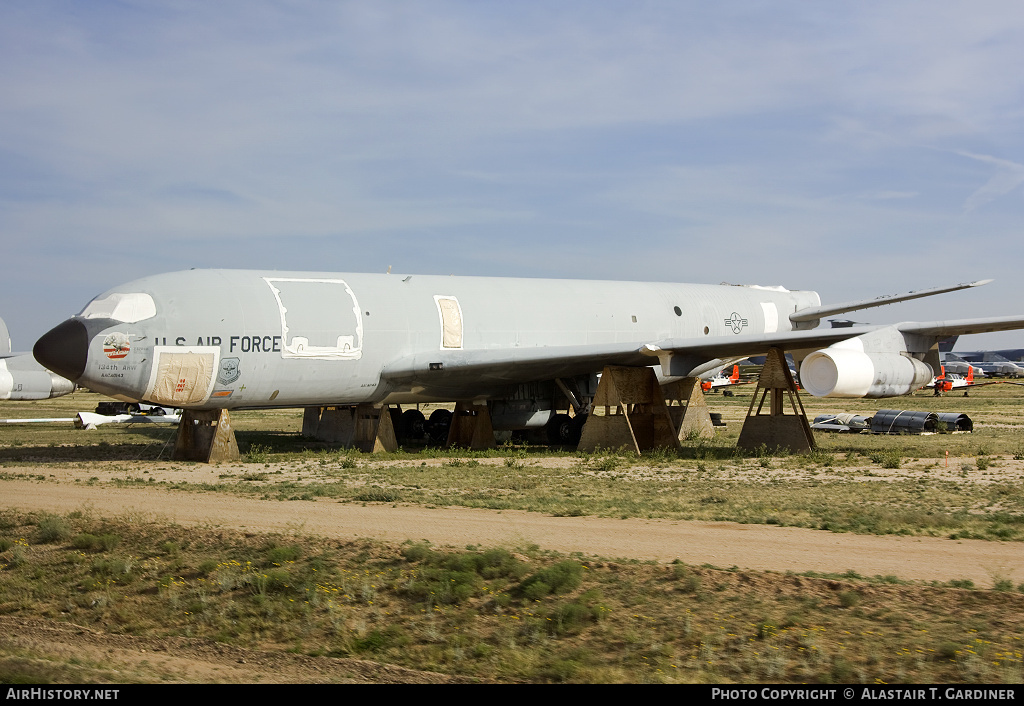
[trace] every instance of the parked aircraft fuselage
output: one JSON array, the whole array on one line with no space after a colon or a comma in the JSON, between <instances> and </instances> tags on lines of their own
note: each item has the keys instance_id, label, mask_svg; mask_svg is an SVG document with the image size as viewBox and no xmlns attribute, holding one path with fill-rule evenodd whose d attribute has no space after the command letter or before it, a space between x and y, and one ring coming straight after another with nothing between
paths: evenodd
<instances>
[{"instance_id":1,"label":"parked aircraft fuselage","mask_svg":"<svg viewBox=\"0 0 1024 706\"><path fill-rule=\"evenodd\" d=\"M143 278L114 288L94 299L80 314L55 328L38 341L34 352L41 363L81 385L116 398L190 408L280 407L375 402L400 403L494 398L505 394L510 385L599 372L602 364L585 355L542 366L529 362L545 350L637 348L636 342L686 338L699 339L793 330L788 314L821 303L816 292L740 286L634 282L223 270L193 270ZM509 365L484 369L474 377L446 375L446 371L469 359L485 359L490 351L510 359ZM658 361L635 352L634 364L651 365Z\"/></svg>"}]
</instances>

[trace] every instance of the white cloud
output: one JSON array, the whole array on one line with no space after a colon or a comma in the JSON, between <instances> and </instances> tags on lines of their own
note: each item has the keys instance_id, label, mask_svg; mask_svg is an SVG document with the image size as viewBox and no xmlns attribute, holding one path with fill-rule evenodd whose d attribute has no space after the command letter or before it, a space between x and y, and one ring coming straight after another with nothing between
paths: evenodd
<instances>
[{"instance_id":1,"label":"white cloud","mask_svg":"<svg viewBox=\"0 0 1024 706\"><path fill-rule=\"evenodd\" d=\"M1011 192L1024 184L1024 165L986 155L976 154L964 151L956 151L960 155L990 165L995 168L995 173L987 182L968 197L964 204L964 210L970 212L998 198Z\"/></svg>"}]
</instances>

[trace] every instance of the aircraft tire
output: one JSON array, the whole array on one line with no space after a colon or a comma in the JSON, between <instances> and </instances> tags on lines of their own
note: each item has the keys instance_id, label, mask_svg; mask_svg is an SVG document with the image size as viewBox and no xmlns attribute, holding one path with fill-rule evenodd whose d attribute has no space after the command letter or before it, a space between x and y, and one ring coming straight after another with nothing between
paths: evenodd
<instances>
[{"instance_id":1,"label":"aircraft tire","mask_svg":"<svg viewBox=\"0 0 1024 706\"><path fill-rule=\"evenodd\" d=\"M400 426L400 438L403 440L422 440L426 435L426 419L420 410L410 409L402 412L399 424Z\"/></svg>"},{"instance_id":2,"label":"aircraft tire","mask_svg":"<svg viewBox=\"0 0 1024 706\"><path fill-rule=\"evenodd\" d=\"M431 442L438 445L446 444L453 416L451 411L444 409L438 409L432 412L426 425L426 430Z\"/></svg>"},{"instance_id":3,"label":"aircraft tire","mask_svg":"<svg viewBox=\"0 0 1024 706\"><path fill-rule=\"evenodd\" d=\"M549 443L553 445L568 445L572 443L572 418L565 414L557 414L552 416L546 427Z\"/></svg>"}]
</instances>

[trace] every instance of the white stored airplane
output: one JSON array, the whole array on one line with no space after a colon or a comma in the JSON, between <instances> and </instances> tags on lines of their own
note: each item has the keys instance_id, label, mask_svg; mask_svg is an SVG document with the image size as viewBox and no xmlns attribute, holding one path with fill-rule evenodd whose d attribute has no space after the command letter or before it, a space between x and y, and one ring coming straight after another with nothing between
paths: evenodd
<instances>
[{"instance_id":1,"label":"white stored airplane","mask_svg":"<svg viewBox=\"0 0 1024 706\"><path fill-rule=\"evenodd\" d=\"M924 387L935 390L935 395L938 396L945 392L949 392L953 390L963 389L965 397L968 393L967 388L976 385L973 367L968 367L968 371L966 375L954 373L947 373L945 365L940 367L941 374L932 380L933 381Z\"/></svg>"},{"instance_id":2,"label":"white stored airplane","mask_svg":"<svg viewBox=\"0 0 1024 706\"><path fill-rule=\"evenodd\" d=\"M75 390L75 386L72 382L45 369L28 353L13 353L10 338L6 324L0 318L0 400L36 400L52 398L68 394Z\"/></svg>"},{"instance_id":3,"label":"white stored airplane","mask_svg":"<svg viewBox=\"0 0 1024 706\"><path fill-rule=\"evenodd\" d=\"M720 388L724 388L739 384L742 384L739 371L739 366L734 364L731 375L726 375L724 370L720 372L712 377L702 379L700 384L703 392L709 392Z\"/></svg>"},{"instance_id":4,"label":"white stored airplane","mask_svg":"<svg viewBox=\"0 0 1024 706\"><path fill-rule=\"evenodd\" d=\"M816 329L822 317L986 284L988 280L822 307L818 293L773 287L665 283L195 269L143 278L114 288L93 299L82 312L49 331L35 344L34 356L42 364L85 387L123 401L139 401L191 410L408 404L435 402L489 403L494 430L543 426L558 416L554 399L568 398L579 413L595 395L595 377L606 366L660 366L659 381L698 376L775 348L790 351L801 361L801 385L814 396L883 397L907 394L928 384L938 367L936 340L952 335L1024 328L1024 316L824 329Z\"/></svg>"}]
</instances>

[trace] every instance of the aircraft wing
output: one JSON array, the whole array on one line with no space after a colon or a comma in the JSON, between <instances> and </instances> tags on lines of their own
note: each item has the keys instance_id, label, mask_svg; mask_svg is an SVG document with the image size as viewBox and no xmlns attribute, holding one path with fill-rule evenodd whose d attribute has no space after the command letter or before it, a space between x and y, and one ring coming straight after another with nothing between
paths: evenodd
<instances>
[{"instance_id":1,"label":"aircraft wing","mask_svg":"<svg viewBox=\"0 0 1024 706\"><path fill-rule=\"evenodd\" d=\"M817 349L884 328L879 325L842 328L825 328L764 334L744 334L709 337L701 339L687 338L583 345L467 350L415 354L390 363L382 371L381 378L397 385L411 385L442 392L455 392L470 382L478 389L489 384L500 385L598 372L606 365L648 366L674 358L670 375L697 375L725 364L728 359L766 354L773 346L787 350ZM901 332L930 337L1019 329L1024 328L1023 316L929 322L907 322L890 325Z\"/></svg>"},{"instance_id":2,"label":"aircraft wing","mask_svg":"<svg viewBox=\"0 0 1024 706\"><path fill-rule=\"evenodd\" d=\"M689 338L640 342L634 341L577 346L566 346L448 351L443 354L419 354L401 359L385 367L381 377L393 382L447 388L464 380L485 383L509 384L526 381L557 378L599 371L606 365L648 366L656 363L661 355L673 355L695 363L683 374L697 374L723 365L722 359L764 354L772 347L793 349L822 347L873 330L878 327L855 327L842 329L826 329L769 334L708 337L699 341Z\"/></svg>"}]
</instances>

